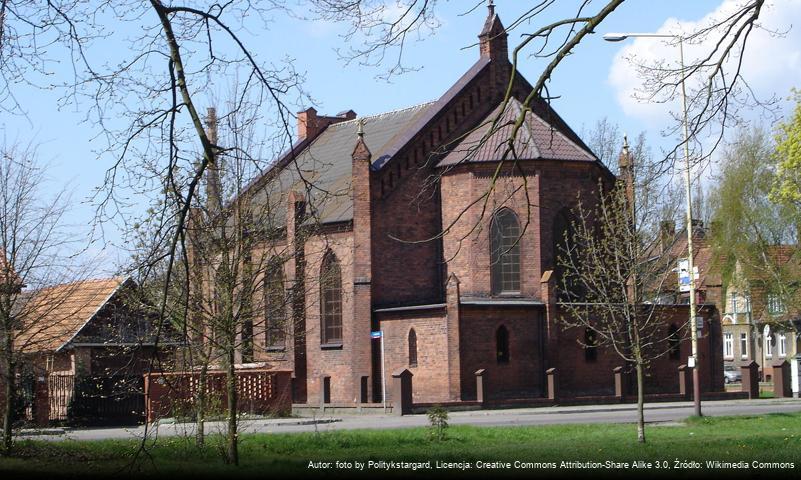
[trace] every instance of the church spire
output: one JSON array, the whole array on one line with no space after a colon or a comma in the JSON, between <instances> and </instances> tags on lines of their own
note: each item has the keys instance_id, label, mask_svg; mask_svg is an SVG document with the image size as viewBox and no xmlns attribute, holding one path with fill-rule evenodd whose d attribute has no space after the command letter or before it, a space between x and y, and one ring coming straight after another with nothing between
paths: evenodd
<instances>
[{"instance_id":1,"label":"church spire","mask_svg":"<svg viewBox=\"0 0 801 480\"><path fill-rule=\"evenodd\" d=\"M504 27L495 11L495 6L493 1L489 0L487 7L488 9L488 15L485 21L482 31L479 35L480 45L480 54L482 58L499 59L508 59L508 53L507 34Z\"/></svg>"}]
</instances>

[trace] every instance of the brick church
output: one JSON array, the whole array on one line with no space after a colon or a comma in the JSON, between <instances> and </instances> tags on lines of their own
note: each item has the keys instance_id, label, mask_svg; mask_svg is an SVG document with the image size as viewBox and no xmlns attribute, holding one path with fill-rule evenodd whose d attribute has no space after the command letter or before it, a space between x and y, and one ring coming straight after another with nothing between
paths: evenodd
<instances>
[{"instance_id":1,"label":"brick church","mask_svg":"<svg viewBox=\"0 0 801 480\"><path fill-rule=\"evenodd\" d=\"M382 376L406 368L413 374L413 401L421 403L472 401L476 398L476 371L483 370L493 398L547 398L547 370L558 371L560 396L612 395L616 386L612 370L623 362L610 351L588 352L581 342L586 332L566 330L559 326L557 248L578 195L592 199L601 184L611 186L617 179L541 97L525 102L533 88L518 72L511 86L511 99L503 102L512 74L504 26L491 6L481 34L478 60L436 101L373 116L359 117L352 111L325 117L311 108L298 114L298 142L247 188L250 199L272 198L282 234L264 243L265 252L282 249L277 282L265 278L265 289L277 284L305 294L278 315L266 305L264 323L251 325L254 346L241 360L293 371L293 402L355 405L381 401ZM704 308L708 329L718 329L701 337L702 384L707 391L722 389L719 325L714 308ZM674 353L653 363L648 379L649 393L679 392L678 368L689 355L689 342L681 342ZM671 306L677 324L682 325L688 315L686 306ZM523 110L527 112L511 146L507 140ZM383 332L383 357L379 341L370 337L373 331ZM277 318L292 320L279 325Z\"/></svg>"}]
</instances>

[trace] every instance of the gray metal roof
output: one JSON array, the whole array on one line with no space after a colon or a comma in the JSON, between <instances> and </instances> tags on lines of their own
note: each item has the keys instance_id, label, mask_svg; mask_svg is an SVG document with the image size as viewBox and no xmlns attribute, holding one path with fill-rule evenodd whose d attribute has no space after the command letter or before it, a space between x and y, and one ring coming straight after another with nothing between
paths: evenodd
<instances>
[{"instance_id":1,"label":"gray metal roof","mask_svg":"<svg viewBox=\"0 0 801 480\"><path fill-rule=\"evenodd\" d=\"M330 125L305 148L296 154L296 158L283 166L276 176L264 184L254 195L254 201L264 206L263 221L271 222L271 228L285 225L288 193L294 191L304 192L312 215L309 221L316 223L328 223L352 220L352 197L351 193L352 159L351 155L357 142L357 123L358 119ZM360 118L364 123L364 139L373 155L374 166L377 160L376 155L411 125L435 103L431 102L399 110Z\"/></svg>"}]
</instances>

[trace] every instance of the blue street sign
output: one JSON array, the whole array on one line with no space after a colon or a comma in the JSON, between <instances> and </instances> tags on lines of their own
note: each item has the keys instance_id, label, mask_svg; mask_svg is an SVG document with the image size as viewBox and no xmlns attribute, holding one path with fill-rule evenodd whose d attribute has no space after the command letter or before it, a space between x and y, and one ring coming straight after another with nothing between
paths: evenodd
<instances>
[{"instance_id":1,"label":"blue street sign","mask_svg":"<svg viewBox=\"0 0 801 480\"><path fill-rule=\"evenodd\" d=\"M372 331L370 335L372 339L373 338L381 338L382 336L382 331Z\"/></svg>"}]
</instances>

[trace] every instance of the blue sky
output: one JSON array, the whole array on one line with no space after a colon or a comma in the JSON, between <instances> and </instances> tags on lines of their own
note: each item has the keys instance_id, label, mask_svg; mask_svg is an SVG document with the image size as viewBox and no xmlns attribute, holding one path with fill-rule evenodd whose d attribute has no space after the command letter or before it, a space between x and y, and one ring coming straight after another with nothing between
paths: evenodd
<instances>
[{"instance_id":1,"label":"blue sky","mask_svg":"<svg viewBox=\"0 0 801 480\"><path fill-rule=\"evenodd\" d=\"M306 72L305 89L318 101L317 110L328 115L352 108L360 115L374 114L437 99L478 59L478 47L464 49L475 43L486 14L484 6L462 16L476 2L452 0L438 3L436 13L442 24L433 34L407 45L405 53L406 62L421 69L392 78L391 83L376 79L382 68L347 65L337 56L334 49L349 47L340 35L345 31L342 25L276 17L266 32L251 32L250 44L262 60L277 61L286 56L294 58L296 70ZM603 42L602 33L614 31L652 32L662 28L671 19L689 22L696 21L718 8L724 0L630 0L607 20L597 34L588 39L559 67L550 84L551 94L560 97L552 102L554 107L577 132L590 127L599 119L607 117L632 135L646 130L652 143L659 145L659 121L652 112L640 112L628 105L623 87L610 83L612 68L621 68L619 54L623 48L636 48L631 45ZM71 222L87 230L95 209L86 200L101 183L105 172L114 159L96 154L101 146L98 127L90 122L84 122L86 105L66 103L59 108L61 94L57 91L20 86L15 93L26 109L27 117L4 115L0 120L0 134L9 142L37 142L41 160L51 164L51 189L69 183L73 189L76 203ZM532 2L520 0L496 0L496 11L507 23L518 16ZM780 67L774 76L783 80L761 82L759 88L768 94L788 95L790 84ZM528 79L536 79L545 61L527 58L522 61L520 69ZM120 39L133 33L120 30L96 54L113 57ZM107 225L105 237L113 244L120 241L119 226ZM516 43L519 35L536 27L525 25L510 35L510 43ZM110 269L117 258L117 250L111 245L106 266ZM559 7L573 7L577 2L559 1ZM799 5L797 0L784 0L781 4ZM570 15L569 11L555 10L554 15ZM788 39L776 39L777 44Z\"/></svg>"}]
</instances>

